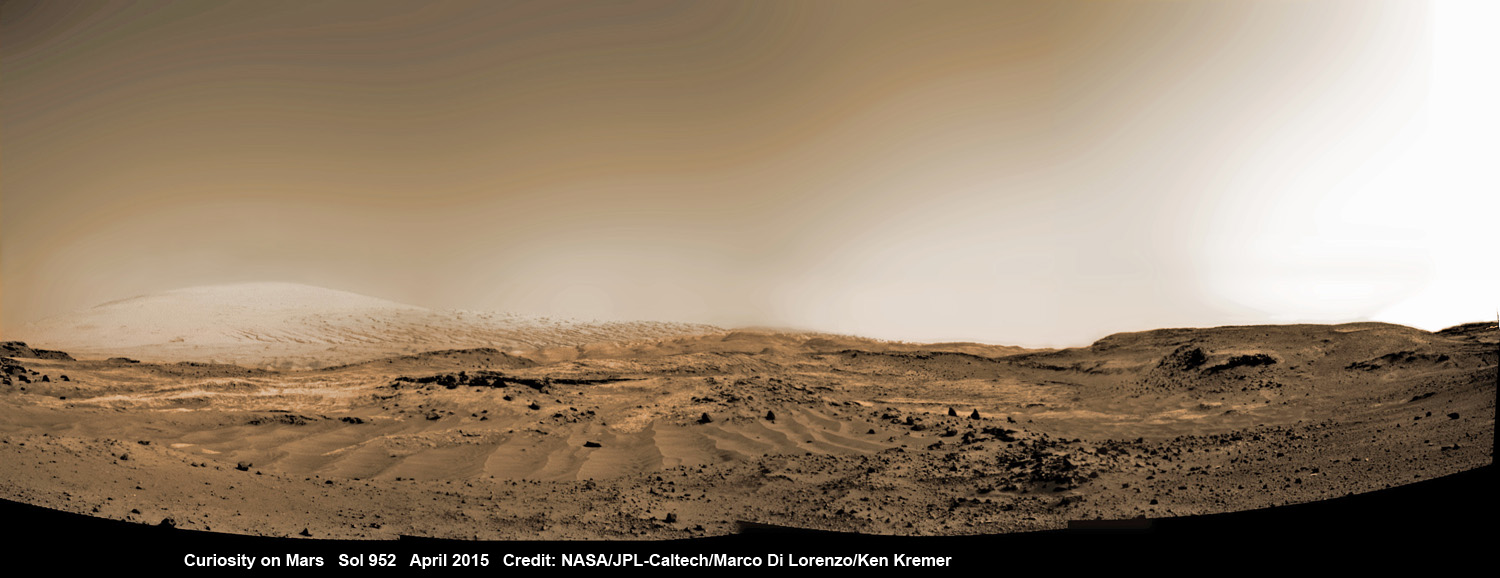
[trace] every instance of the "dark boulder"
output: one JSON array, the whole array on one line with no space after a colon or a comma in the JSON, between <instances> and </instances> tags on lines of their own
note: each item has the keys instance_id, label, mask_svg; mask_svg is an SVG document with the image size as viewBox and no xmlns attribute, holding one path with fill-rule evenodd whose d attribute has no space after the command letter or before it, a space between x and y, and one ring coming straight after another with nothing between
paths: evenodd
<instances>
[{"instance_id":1,"label":"dark boulder","mask_svg":"<svg viewBox=\"0 0 1500 578\"><path fill-rule=\"evenodd\" d=\"M1158 363L1160 367L1173 369L1192 370L1201 367L1207 360L1207 355L1201 348L1191 345L1182 345L1169 354Z\"/></svg>"}]
</instances>

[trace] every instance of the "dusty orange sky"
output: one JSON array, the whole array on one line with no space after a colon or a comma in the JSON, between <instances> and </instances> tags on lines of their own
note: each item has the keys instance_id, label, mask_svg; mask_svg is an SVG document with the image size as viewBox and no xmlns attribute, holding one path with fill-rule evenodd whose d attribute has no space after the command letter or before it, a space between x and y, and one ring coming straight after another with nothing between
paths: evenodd
<instances>
[{"instance_id":1,"label":"dusty orange sky","mask_svg":"<svg viewBox=\"0 0 1500 578\"><path fill-rule=\"evenodd\" d=\"M799 327L908 340L970 339L1027 345L1074 345L1117 331L1181 325L1382 319L1432 328L1492 316L1500 284L1474 248L1496 210L1492 105L1494 60L1472 15L1482 3L1366 2L562 2L362 2L11 2L0 9L0 322L6 327L104 301L183 286L265 280L301 282L431 307L503 310L602 319L651 319Z\"/></svg>"}]
</instances>

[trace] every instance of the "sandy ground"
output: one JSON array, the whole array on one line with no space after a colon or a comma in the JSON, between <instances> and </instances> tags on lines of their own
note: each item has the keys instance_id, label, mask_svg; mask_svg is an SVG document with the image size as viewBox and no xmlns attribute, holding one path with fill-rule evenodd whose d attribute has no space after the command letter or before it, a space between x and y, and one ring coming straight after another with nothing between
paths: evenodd
<instances>
[{"instance_id":1,"label":"sandy ground","mask_svg":"<svg viewBox=\"0 0 1500 578\"><path fill-rule=\"evenodd\" d=\"M483 349L422 353L314 370L280 371L213 364L78 360L12 347L0 393L0 497L100 517L252 535L372 538L406 535L469 539L654 539L726 534L740 521L877 534L987 534L1062 527L1069 520L1172 516L1241 510L1338 497L1442 476L1492 464L1497 356L1495 324L1477 324L1434 333L1394 325L1367 323L1162 330L1114 335L1085 348L1041 352L971 344L909 345L831 336L750 331L518 352Z\"/></svg>"}]
</instances>

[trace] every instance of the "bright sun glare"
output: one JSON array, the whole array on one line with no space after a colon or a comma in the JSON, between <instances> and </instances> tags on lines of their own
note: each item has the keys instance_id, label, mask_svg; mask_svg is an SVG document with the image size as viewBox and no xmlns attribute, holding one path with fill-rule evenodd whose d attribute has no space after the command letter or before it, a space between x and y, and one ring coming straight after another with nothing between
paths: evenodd
<instances>
[{"instance_id":1,"label":"bright sun glare","mask_svg":"<svg viewBox=\"0 0 1500 578\"><path fill-rule=\"evenodd\" d=\"M1431 329L1492 318L1500 299L1500 280L1493 242L1493 218L1500 206L1500 184L1495 167L1500 155L1500 142L1494 137L1500 129L1500 80L1495 73L1500 52L1500 36L1494 35L1494 24L1500 20L1500 3L1482 0L1436 3L1433 16L1434 38L1430 91L1425 110L1425 125L1404 156L1384 170L1371 185L1377 198L1390 201L1366 206L1371 213L1364 218L1414 223L1425 235L1424 244L1430 255L1430 279L1416 294L1376 314L1374 319Z\"/></svg>"}]
</instances>

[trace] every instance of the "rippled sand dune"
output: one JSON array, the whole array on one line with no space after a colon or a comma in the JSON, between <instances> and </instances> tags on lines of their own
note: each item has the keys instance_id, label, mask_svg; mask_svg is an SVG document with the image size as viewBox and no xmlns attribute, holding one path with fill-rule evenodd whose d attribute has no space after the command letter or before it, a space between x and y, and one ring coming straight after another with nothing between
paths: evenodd
<instances>
[{"instance_id":1,"label":"rippled sand dune","mask_svg":"<svg viewBox=\"0 0 1500 578\"><path fill-rule=\"evenodd\" d=\"M400 534L457 538L659 538L725 533L738 521L897 535L993 533L1060 527L1068 520L1211 513L1325 499L1439 477L1492 463L1497 336L1494 324L1472 324L1434 333L1395 325L1364 323L1162 330L1113 335L1085 348L1034 351L976 344L903 344L836 336L766 331L719 332L657 340L506 351L489 348L438 351L287 371L219 364L80 359L10 346L0 404L0 492L4 498L111 518L247 534L374 538Z\"/></svg>"}]
</instances>

